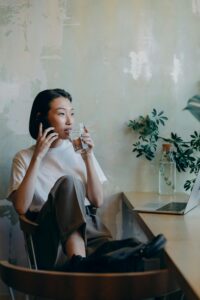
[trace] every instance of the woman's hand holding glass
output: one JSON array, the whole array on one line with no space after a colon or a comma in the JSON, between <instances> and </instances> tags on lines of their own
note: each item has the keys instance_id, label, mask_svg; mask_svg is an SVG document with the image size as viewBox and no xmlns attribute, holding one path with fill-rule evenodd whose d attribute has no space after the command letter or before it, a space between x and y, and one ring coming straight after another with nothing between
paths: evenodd
<instances>
[{"instance_id":1,"label":"woman's hand holding glass","mask_svg":"<svg viewBox=\"0 0 200 300\"><path fill-rule=\"evenodd\" d=\"M90 135L90 134L85 126L84 125L84 129L82 135L81 133L81 138L83 142L83 143L87 145L87 149L83 149L81 152L81 154L85 155L86 154L91 154L92 151L94 147L94 143Z\"/></svg>"},{"instance_id":2,"label":"woman's hand holding glass","mask_svg":"<svg viewBox=\"0 0 200 300\"><path fill-rule=\"evenodd\" d=\"M75 152L77 152L81 154L83 158L84 158L90 154L91 154L92 150L94 147L94 143L86 127L85 126L79 130L76 127L76 129L72 131L70 135L70 139L73 145Z\"/></svg>"}]
</instances>

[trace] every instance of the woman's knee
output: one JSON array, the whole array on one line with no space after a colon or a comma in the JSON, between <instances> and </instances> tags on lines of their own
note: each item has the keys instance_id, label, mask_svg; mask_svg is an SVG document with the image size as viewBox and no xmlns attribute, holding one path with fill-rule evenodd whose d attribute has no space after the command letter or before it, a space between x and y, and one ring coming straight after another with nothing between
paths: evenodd
<instances>
[{"instance_id":1,"label":"woman's knee","mask_svg":"<svg viewBox=\"0 0 200 300\"><path fill-rule=\"evenodd\" d=\"M78 188L79 192L80 190L84 192L85 190L85 189L84 185L82 181L78 179L73 176L69 175L65 175L65 176L60 177L57 181L55 185L56 190L58 191L58 190L63 192L68 191L76 191Z\"/></svg>"},{"instance_id":2,"label":"woman's knee","mask_svg":"<svg viewBox=\"0 0 200 300\"><path fill-rule=\"evenodd\" d=\"M74 183L76 180L77 179L70 175L66 175L61 177L57 180L56 184L59 186L66 187L70 188L68 187L74 186Z\"/></svg>"}]
</instances>

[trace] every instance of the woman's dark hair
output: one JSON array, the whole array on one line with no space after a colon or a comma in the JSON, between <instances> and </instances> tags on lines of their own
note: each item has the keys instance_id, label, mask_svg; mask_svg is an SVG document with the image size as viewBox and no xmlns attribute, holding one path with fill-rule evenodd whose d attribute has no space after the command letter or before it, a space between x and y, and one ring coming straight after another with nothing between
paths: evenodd
<instances>
[{"instance_id":1,"label":"woman's dark hair","mask_svg":"<svg viewBox=\"0 0 200 300\"><path fill-rule=\"evenodd\" d=\"M71 103L72 102L72 98L70 94L63 89L57 89L49 89L42 91L38 94L34 100L31 111L30 115L29 124L29 131L32 138L37 139L39 127L39 125L42 121L43 120L47 120L48 110L49 112L50 107L50 103L55 99L59 97L63 97L68 99Z\"/></svg>"}]
</instances>

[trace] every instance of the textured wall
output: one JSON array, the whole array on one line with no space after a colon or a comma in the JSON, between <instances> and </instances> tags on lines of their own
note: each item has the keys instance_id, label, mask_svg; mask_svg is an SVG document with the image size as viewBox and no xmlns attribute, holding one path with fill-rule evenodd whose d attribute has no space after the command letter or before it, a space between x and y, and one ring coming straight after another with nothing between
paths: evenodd
<instances>
[{"instance_id":1,"label":"textured wall","mask_svg":"<svg viewBox=\"0 0 200 300\"><path fill-rule=\"evenodd\" d=\"M131 152L134 140L132 135L126 128L126 122L131 118L150 112L152 108L163 109L170 118L170 122L165 128L166 134L172 130L188 135L194 128L198 129L198 124L188 112L182 111L188 98L199 91L200 65L200 0L194 0L108 0L5 0L0 0L0 129L0 170L0 199L5 197L11 158L16 151L32 142L28 135L28 117L33 98L41 89L57 87L63 87L70 91L74 97L74 105L77 111L76 115L78 120L83 120L91 130L96 144L96 154L109 180L109 184L106 188L108 193L124 190L138 189L151 190L156 189L156 177L149 176L154 171L154 165L138 160ZM187 118L187 129L184 123Z\"/></svg>"},{"instance_id":2,"label":"textured wall","mask_svg":"<svg viewBox=\"0 0 200 300\"><path fill-rule=\"evenodd\" d=\"M157 175L156 164L137 159L131 152L134 137L126 127L128 120L150 112L154 107L160 110L164 110L170 119L163 131L167 135L172 130L187 137L194 129L198 130L200 124L186 111L182 111L188 98L200 92L200 0L13 0L0 0L0 192L0 199L5 199L11 161L15 152L33 142L28 135L28 121L30 108L34 97L41 89L60 87L68 90L73 94L77 120L83 121L91 131L96 144L96 155L108 178L108 183L104 189L112 203L113 195L123 190L157 190ZM6 200L0 200L1 227L1 259L9 255L11 259L15 259L11 250L11 237L17 229L11 218L8 226L10 211ZM5 227L9 231L5 240Z\"/></svg>"},{"instance_id":3,"label":"textured wall","mask_svg":"<svg viewBox=\"0 0 200 300\"><path fill-rule=\"evenodd\" d=\"M96 144L96 154L109 180L108 193L122 190L139 189L151 190L156 188L155 178L149 176L155 166L137 159L131 152L133 137L126 129L126 122L131 118L150 112L153 107L164 109L171 120L165 128L166 133L173 130L182 134L185 129L185 119L187 118L187 129L185 134L189 134L198 124L189 113L181 111L188 98L199 91L200 55L200 0L128 0L124 1L110 0L72 0L0 0L0 57L1 61L0 70L0 135L1 139L0 148L0 197L4 199L6 189L11 158L16 151L32 142L28 136L28 118L31 104L36 93L45 88L63 87L70 91L74 97L74 105L77 111L76 115L78 120L83 120L91 130Z\"/></svg>"}]
</instances>

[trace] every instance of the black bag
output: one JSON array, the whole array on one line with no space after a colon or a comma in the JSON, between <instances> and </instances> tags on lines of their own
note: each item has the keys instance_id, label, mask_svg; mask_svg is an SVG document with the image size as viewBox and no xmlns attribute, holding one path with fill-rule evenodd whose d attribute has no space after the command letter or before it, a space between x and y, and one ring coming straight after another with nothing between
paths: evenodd
<instances>
[{"instance_id":1,"label":"black bag","mask_svg":"<svg viewBox=\"0 0 200 300\"><path fill-rule=\"evenodd\" d=\"M145 244L134 238L132 238L121 240L110 241L106 242L97 249L94 253L89 256L85 258L78 255L72 257L70 261L65 264L60 271L79 272L93 272L97 273L124 272L129 272L144 271L145 267L145 261L154 257L159 254L164 247L166 242L165 238L161 233L151 241Z\"/></svg>"}]
</instances>

